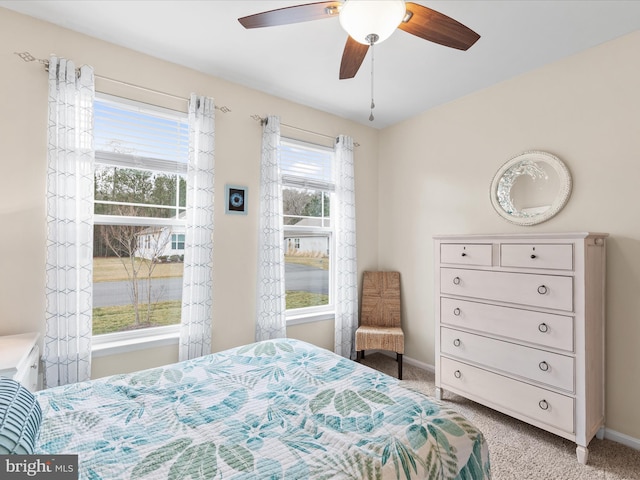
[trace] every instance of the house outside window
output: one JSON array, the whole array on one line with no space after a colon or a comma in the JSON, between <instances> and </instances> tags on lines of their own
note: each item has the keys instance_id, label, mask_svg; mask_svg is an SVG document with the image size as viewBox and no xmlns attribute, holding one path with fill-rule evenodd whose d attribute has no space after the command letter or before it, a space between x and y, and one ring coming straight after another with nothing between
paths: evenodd
<instances>
[{"instance_id":1,"label":"house outside window","mask_svg":"<svg viewBox=\"0 0 640 480\"><path fill-rule=\"evenodd\" d=\"M186 174L188 159L188 121L186 113L178 112L105 95L97 94L94 106L94 137L95 159L94 190L94 249L93 336L99 340L112 334L133 336L169 328L175 330L180 322L185 232L186 190Z\"/></svg>"},{"instance_id":2,"label":"house outside window","mask_svg":"<svg viewBox=\"0 0 640 480\"><path fill-rule=\"evenodd\" d=\"M331 205L334 200L334 193L335 188L333 176L334 151L330 148L284 138L281 141L280 160L283 190L283 214L285 257L285 283L287 314L288 320L309 316L315 316L332 312L334 308L333 293L333 279L334 223L331 218Z\"/></svg>"}]
</instances>

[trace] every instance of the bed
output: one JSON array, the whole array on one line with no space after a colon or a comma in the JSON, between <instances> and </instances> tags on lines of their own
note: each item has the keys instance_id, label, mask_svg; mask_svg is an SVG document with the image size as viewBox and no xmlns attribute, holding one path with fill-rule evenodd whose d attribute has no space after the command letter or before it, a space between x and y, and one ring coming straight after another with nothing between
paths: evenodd
<instances>
[{"instance_id":1,"label":"bed","mask_svg":"<svg viewBox=\"0 0 640 480\"><path fill-rule=\"evenodd\" d=\"M396 379L312 345L294 339L280 339L248 345L167 366L49 389L35 393L44 414L34 454L79 454L79 478L92 480L145 479L229 479L244 480L267 479L490 479L488 449L482 433L460 415L427 396L402 387Z\"/></svg>"}]
</instances>

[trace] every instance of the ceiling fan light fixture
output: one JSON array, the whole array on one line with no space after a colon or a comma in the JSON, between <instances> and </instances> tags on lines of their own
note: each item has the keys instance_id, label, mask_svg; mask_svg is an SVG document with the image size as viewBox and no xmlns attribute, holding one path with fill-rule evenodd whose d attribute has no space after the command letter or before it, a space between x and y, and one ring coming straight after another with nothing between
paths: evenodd
<instances>
[{"instance_id":1,"label":"ceiling fan light fixture","mask_svg":"<svg viewBox=\"0 0 640 480\"><path fill-rule=\"evenodd\" d=\"M368 45L380 43L389 37L396 29L405 17L406 9L404 0L346 0L340 11L339 18L342 27L353 39L362 44ZM378 38L372 41L374 37Z\"/></svg>"}]
</instances>

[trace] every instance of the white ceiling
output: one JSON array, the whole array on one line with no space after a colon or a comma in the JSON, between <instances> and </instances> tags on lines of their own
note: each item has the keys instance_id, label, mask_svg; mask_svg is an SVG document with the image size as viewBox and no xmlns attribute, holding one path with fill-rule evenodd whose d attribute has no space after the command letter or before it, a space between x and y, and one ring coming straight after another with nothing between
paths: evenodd
<instances>
[{"instance_id":1,"label":"white ceiling","mask_svg":"<svg viewBox=\"0 0 640 480\"><path fill-rule=\"evenodd\" d=\"M417 2L452 17L480 34L480 40L466 52L437 45L398 30L386 41L375 47L375 122L369 122L370 77L370 52L355 79L338 80L339 65L347 36L337 18L245 31L236 18L268 10L309 2L305 1L261 0L158 1L142 0L77 0L12 1L0 0L0 5L83 33L234 82L378 128L389 126L428 109L615 38L640 29L640 0L491 0L421 0ZM66 52L54 52L63 57Z\"/></svg>"}]
</instances>

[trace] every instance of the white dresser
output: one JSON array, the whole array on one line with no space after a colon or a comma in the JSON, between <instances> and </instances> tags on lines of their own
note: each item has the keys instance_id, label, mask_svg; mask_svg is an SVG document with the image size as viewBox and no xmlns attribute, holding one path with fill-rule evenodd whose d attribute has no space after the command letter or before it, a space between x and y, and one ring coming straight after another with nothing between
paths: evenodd
<instances>
[{"instance_id":1,"label":"white dresser","mask_svg":"<svg viewBox=\"0 0 640 480\"><path fill-rule=\"evenodd\" d=\"M38 332L5 336L0 336L0 376L9 377L19 382L31 391L38 390L39 362L39 349L38 342L39 336Z\"/></svg>"},{"instance_id":2,"label":"white dresser","mask_svg":"<svg viewBox=\"0 0 640 480\"><path fill-rule=\"evenodd\" d=\"M453 235L434 237L435 250L436 396L441 399L445 389L575 442L578 461L585 464L588 459L588 444L596 434L601 439L604 432L604 369L605 233Z\"/></svg>"}]
</instances>

